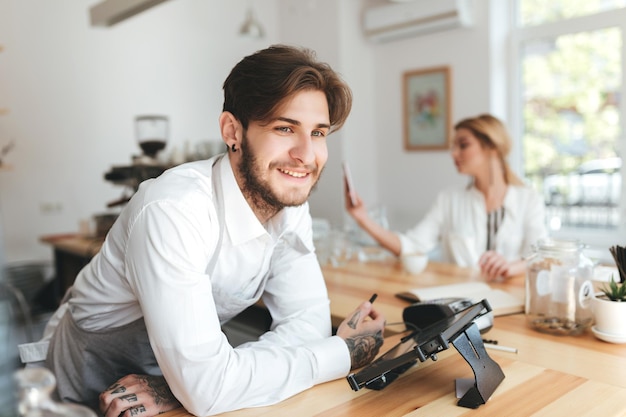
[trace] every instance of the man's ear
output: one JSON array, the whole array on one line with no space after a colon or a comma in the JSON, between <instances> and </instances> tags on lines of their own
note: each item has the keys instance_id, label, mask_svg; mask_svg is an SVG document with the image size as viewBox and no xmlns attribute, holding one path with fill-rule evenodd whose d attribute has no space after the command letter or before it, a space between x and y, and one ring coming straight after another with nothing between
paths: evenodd
<instances>
[{"instance_id":1,"label":"man's ear","mask_svg":"<svg viewBox=\"0 0 626 417\"><path fill-rule=\"evenodd\" d=\"M241 124L232 113L225 111L221 113L219 119L219 123L222 139L228 148L232 148L233 144L239 149L242 135L242 128Z\"/></svg>"}]
</instances>

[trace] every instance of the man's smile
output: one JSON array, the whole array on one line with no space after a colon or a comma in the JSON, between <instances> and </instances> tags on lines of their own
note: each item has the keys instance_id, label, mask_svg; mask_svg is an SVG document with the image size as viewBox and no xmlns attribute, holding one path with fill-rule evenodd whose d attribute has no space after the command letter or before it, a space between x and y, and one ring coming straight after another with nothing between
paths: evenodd
<instances>
[{"instance_id":1,"label":"man's smile","mask_svg":"<svg viewBox=\"0 0 626 417\"><path fill-rule=\"evenodd\" d=\"M298 172L281 168L278 169L278 170L283 173L290 176L297 178L303 178L309 175L309 173L307 172Z\"/></svg>"}]
</instances>

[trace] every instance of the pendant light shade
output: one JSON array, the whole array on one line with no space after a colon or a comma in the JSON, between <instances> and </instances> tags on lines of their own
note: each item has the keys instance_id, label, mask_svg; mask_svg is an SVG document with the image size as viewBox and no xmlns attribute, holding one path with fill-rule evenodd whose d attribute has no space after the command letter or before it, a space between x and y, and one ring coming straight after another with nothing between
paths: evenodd
<instances>
[{"instance_id":1,"label":"pendant light shade","mask_svg":"<svg viewBox=\"0 0 626 417\"><path fill-rule=\"evenodd\" d=\"M265 33L264 29L260 23L256 18L253 10L251 6L250 6L247 11L245 20L244 21L240 28L239 33L240 36L245 37L256 39L260 39L264 37Z\"/></svg>"}]
</instances>

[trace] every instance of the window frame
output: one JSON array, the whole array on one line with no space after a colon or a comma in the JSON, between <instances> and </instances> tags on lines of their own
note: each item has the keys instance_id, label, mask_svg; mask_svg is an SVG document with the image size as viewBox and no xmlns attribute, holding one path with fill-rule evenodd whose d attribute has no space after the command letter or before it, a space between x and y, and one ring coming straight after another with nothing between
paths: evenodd
<instances>
[{"instance_id":1,"label":"window frame","mask_svg":"<svg viewBox=\"0 0 626 417\"><path fill-rule=\"evenodd\" d=\"M522 27L518 25L517 13L519 0L515 0L508 11L509 40L508 38L509 51L508 62L509 74L507 83L510 96L508 101L509 105L508 111L510 128L514 137L523 139L523 121L522 80L521 76L522 54L521 46L524 42L544 38L552 38L577 32L590 31L612 27L620 27L622 38L621 56L622 60L622 81L620 91L621 101L619 109L620 117L620 135L617 146L619 156L626 162L626 8L600 12L594 15L584 16L532 26ZM615 245L625 245L624 236L626 236L626 168L621 170L622 178L622 186L619 207L620 220L617 228L607 229L567 226L559 230L549 230L550 235L556 238L574 238L579 239L585 244L591 247L596 259L602 261L611 259L608 247ZM512 154L512 165L524 173L524 168L522 140L516 140Z\"/></svg>"}]
</instances>

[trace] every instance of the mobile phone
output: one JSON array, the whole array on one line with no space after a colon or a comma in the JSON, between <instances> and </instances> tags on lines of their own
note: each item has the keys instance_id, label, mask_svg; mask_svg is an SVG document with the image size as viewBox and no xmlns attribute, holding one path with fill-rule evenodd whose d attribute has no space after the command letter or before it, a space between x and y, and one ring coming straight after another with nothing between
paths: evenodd
<instances>
[{"instance_id":1,"label":"mobile phone","mask_svg":"<svg viewBox=\"0 0 626 417\"><path fill-rule=\"evenodd\" d=\"M351 174L348 164L345 160L342 164L343 168L344 180L350 197L350 201L352 206L356 206L357 202L356 198L355 191Z\"/></svg>"}]
</instances>

